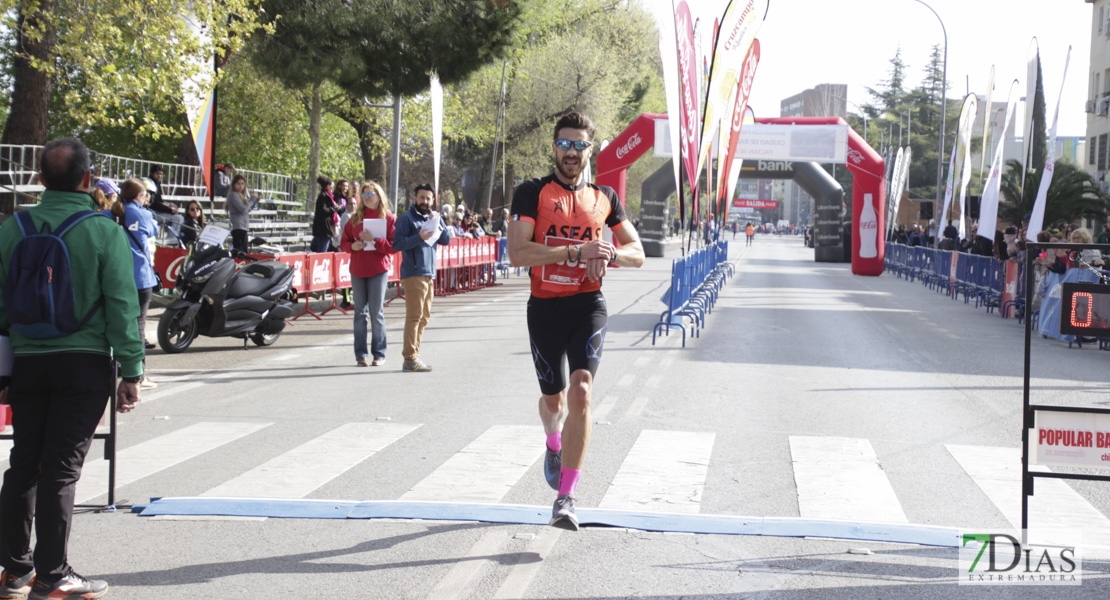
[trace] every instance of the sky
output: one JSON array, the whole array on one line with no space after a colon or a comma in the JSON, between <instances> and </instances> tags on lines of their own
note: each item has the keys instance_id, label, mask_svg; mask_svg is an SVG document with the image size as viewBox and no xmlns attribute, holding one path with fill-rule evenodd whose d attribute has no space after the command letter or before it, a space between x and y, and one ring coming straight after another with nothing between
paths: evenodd
<instances>
[{"instance_id":1,"label":"sky","mask_svg":"<svg viewBox=\"0 0 1110 600\"><path fill-rule=\"evenodd\" d=\"M890 76L890 60L900 47L907 88L920 86L933 44L944 46L941 25L928 8L914 0L771 0L767 17L758 34L761 46L761 60L754 81L750 103L757 117L778 116L781 100L822 83L848 84L848 112L860 114L856 106L872 101L865 87L877 87ZM925 0L939 16L948 32L947 73L949 98L963 98L969 92L983 94L987 87L992 64L996 69L993 101L1005 102L1012 80L1020 80L1014 94L1025 95L1026 63L1032 38L1038 38L1049 127L1060 91L1068 45L1073 46L1060 111L1058 136L1084 136L1086 129L1085 103L1088 89L1093 4L1080 0ZM687 0L693 13L710 23L722 13L728 0ZM668 5L670 0L663 0L655 5Z\"/></svg>"}]
</instances>

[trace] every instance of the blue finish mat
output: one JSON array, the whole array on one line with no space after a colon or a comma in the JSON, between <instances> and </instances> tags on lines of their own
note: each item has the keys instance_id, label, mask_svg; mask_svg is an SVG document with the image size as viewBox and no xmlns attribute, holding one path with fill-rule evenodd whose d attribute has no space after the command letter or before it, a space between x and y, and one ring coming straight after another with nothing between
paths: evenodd
<instances>
[{"instance_id":1,"label":"blue finish mat","mask_svg":"<svg viewBox=\"0 0 1110 600\"><path fill-rule=\"evenodd\" d=\"M149 504L133 506L132 511L144 516L168 515L181 516L224 516L323 519L371 519L380 518L467 521L510 524L546 525L550 517L550 507L525 505L399 501L358 501L258 498L169 497L153 498ZM751 535L793 537L813 537L915 544L958 548L960 534L957 528L908 524L856 522L779 517L761 517L643 512L581 507L576 510L582 526L627 528L647 531L729 535Z\"/></svg>"}]
</instances>

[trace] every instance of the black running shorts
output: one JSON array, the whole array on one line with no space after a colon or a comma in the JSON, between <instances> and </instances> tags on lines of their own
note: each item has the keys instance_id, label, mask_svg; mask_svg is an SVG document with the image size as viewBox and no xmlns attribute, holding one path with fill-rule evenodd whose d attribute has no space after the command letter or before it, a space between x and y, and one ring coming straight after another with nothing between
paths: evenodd
<instances>
[{"instance_id":1,"label":"black running shorts","mask_svg":"<svg viewBox=\"0 0 1110 600\"><path fill-rule=\"evenodd\" d=\"M595 375L600 362L607 320L606 303L600 290L565 297L545 298L530 297L527 306L527 320L532 353L542 395L555 395L568 387L564 367L569 363L569 372L584 369Z\"/></svg>"}]
</instances>

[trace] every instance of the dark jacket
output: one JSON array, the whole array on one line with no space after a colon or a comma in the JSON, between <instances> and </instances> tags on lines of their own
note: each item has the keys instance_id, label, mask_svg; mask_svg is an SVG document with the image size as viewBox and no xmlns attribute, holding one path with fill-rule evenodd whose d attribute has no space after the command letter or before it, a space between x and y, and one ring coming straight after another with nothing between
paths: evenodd
<instances>
[{"instance_id":1,"label":"dark jacket","mask_svg":"<svg viewBox=\"0 0 1110 600\"><path fill-rule=\"evenodd\" d=\"M427 245L419 234L420 228L427 222L429 215L420 214L415 205L398 218L395 227L393 249L402 253L402 261L400 272L400 279L415 276L426 276L435 278L435 247ZM446 245L450 243L451 235L440 221L441 232L435 243L440 245Z\"/></svg>"},{"instance_id":2,"label":"dark jacket","mask_svg":"<svg viewBox=\"0 0 1110 600\"><path fill-rule=\"evenodd\" d=\"M332 197L325 192L321 192L317 198L315 208L315 213L312 228L312 235L318 237L323 237L334 238L338 232L338 228L333 215L341 214L344 210L336 204Z\"/></svg>"}]
</instances>

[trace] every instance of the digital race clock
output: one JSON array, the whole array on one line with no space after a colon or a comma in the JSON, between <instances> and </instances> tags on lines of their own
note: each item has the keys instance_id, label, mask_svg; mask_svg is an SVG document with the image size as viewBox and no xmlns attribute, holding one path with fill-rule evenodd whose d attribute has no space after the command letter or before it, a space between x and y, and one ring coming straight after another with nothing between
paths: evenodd
<instances>
[{"instance_id":1,"label":"digital race clock","mask_svg":"<svg viewBox=\"0 0 1110 600\"><path fill-rule=\"evenodd\" d=\"M1110 337L1110 286L1091 283L1063 283L1061 289L1061 308L1060 331L1061 335L1070 335L1090 337Z\"/></svg>"}]
</instances>

